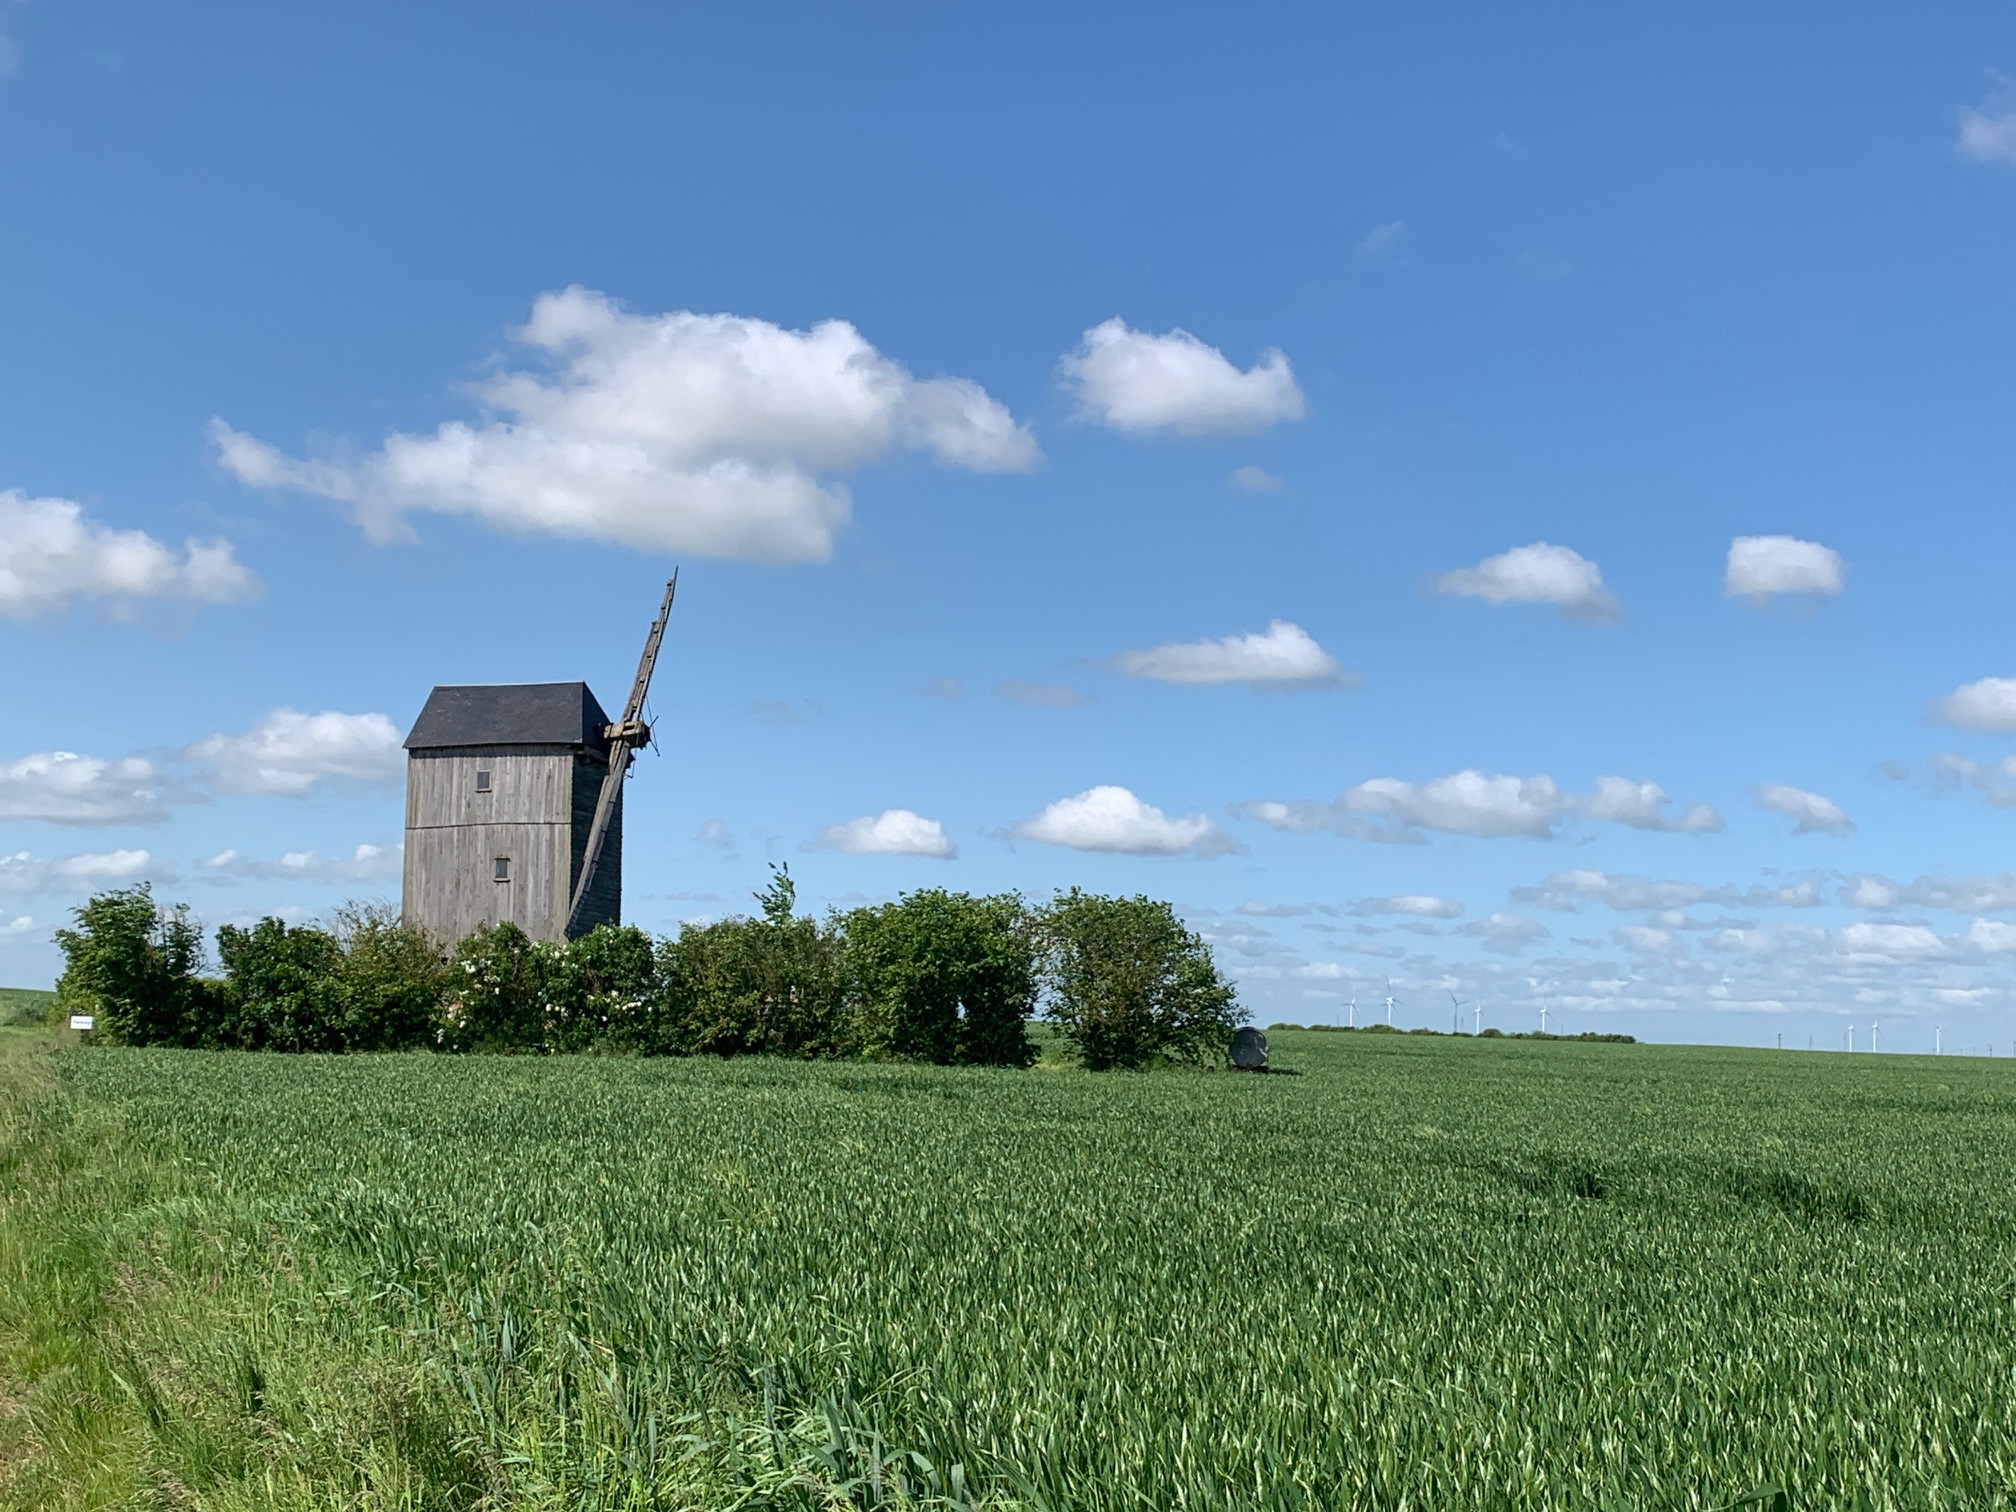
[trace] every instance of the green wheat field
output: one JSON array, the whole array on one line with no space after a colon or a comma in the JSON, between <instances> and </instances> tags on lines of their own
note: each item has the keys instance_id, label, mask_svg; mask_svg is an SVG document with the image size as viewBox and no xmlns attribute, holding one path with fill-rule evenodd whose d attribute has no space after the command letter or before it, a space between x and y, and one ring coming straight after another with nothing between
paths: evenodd
<instances>
[{"instance_id":1,"label":"green wheat field","mask_svg":"<svg viewBox=\"0 0 2016 1512\"><path fill-rule=\"evenodd\" d=\"M50 1032L15 1031L0 1060L6 1121L0 1299L0 1484L13 1507L376 1508L1423 1508L2000 1507L2016 1505L2016 1065L2000 1061L1278 1032L1276 1074L1001 1072L872 1065L425 1056L329 1058L50 1048Z\"/></svg>"}]
</instances>

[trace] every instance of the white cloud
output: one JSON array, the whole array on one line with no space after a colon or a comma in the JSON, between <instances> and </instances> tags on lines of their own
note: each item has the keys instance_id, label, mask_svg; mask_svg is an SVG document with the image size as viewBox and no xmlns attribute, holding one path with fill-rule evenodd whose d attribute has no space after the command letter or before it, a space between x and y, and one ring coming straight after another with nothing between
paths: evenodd
<instances>
[{"instance_id":1,"label":"white cloud","mask_svg":"<svg viewBox=\"0 0 2016 1512\"><path fill-rule=\"evenodd\" d=\"M1593 620L1615 619L1621 611L1615 597L1605 588L1599 566L1571 549L1542 541L1511 549L1474 566L1440 575L1433 584L1438 593L1477 598L1498 606L1508 603L1554 604L1570 617Z\"/></svg>"},{"instance_id":2,"label":"white cloud","mask_svg":"<svg viewBox=\"0 0 2016 1512\"><path fill-rule=\"evenodd\" d=\"M1252 368L1241 371L1218 350L1179 328L1159 336L1133 330L1116 317L1085 332L1080 346L1061 360L1065 382L1078 402L1080 416L1128 434L1143 435L1163 431L1192 436L1222 436L1254 433L1280 421L1301 419L1305 402L1283 352L1270 348Z\"/></svg>"},{"instance_id":3,"label":"white cloud","mask_svg":"<svg viewBox=\"0 0 2016 1512\"><path fill-rule=\"evenodd\" d=\"M1860 922L1844 927L1839 933L1841 944L1849 953L1887 958L1936 956L1946 953L1947 946L1931 928L1923 926L1868 922Z\"/></svg>"},{"instance_id":4,"label":"white cloud","mask_svg":"<svg viewBox=\"0 0 2016 1512\"><path fill-rule=\"evenodd\" d=\"M1643 954L1666 955L1676 948L1674 937L1666 929L1640 926L1623 926L1612 932L1614 937L1627 948Z\"/></svg>"},{"instance_id":5,"label":"white cloud","mask_svg":"<svg viewBox=\"0 0 2016 1512\"><path fill-rule=\"evenodd\" d=\"M1844 883L1839 899L1844 905L1882 912L1902 907L1931 908L1966 914L2016 912L2016 871L1992 876L1920 877L1907 884L1874 874L1857 874Z\"/></svg>"},{"instance_id":6,"label":"white cloud","mask_svg":"<svg viewBox=\"0 0 2016 1512\"><path fill-rule=\"evenodd\" d=\"M1549 840L1563 822L1577 818L1640 829L1702 834L1722 828L1721 818L1711 806L1696 803L1677 815L1665 812L1670 801L1660 786L1617 777L1600 777L1594 793L1580 795L1561 790L1549 776L1514 777L1467 770L1419 784L1391 778L1374 778L1351 789L1333 803L1256 801L1238 805L1235 812L1282 830L1300 832L1329 829L1354 838L1394 843L1422 843L1425 830L1483 838L1525 837Z\"/></svg>"},{"instance_id":7,"label":"white cloud","mask_svg":"<svg viewBox=\"0 0 2016 1512\"><path fill-rule=\"evenodd\" d=\"M366 843L358 845L350 856L323 856L311 849L287 852L270 861L248 857L230 848L201 863L205 872L213 877L267 880L292 880L322 883L388 881L400 878L403 864L403 846L382 847Z\"/></svg>"},{"instance_id":8,"label":"white cloud","mask_svg":"<svg viewBox=\"0 0 2016 1512\"><path fill-rule=\"evenodd\" d=\"M1398 251L1403 239L1406 228L1404 221L1394 221L1375 225L1359 242L1356 249L1359 256L1367 260L1378 260L1386 258Z\"/></svg>"},{"instance_id":9,"label":"white cloud","mask_svg":"<svg viewBox=\"0 0 2016 1512\"><path fill-rule=\"evenodd\" d=\"M1738 537L1732 540L1726 557L1724 597L1743 598L1759 604L1779 595L1829 596L1843 592L1846 571L1840 554L1820 544L1784 535Z\"/></svg>"},{"instance_id":10,"label":"white cloud","mask_svg":"<svg viewBox=\"0 0 2016 1512\"><path fill-rule=\"evenodd\" d=\"M1753 789L1757 800L1763 808L1795 820L1792 833L1796 835L1823 833L1842 837L1853 832L1856 827L1840 807L1822 795L1782 784L1765 784Z\"/></svg>"},{"instance_id":11,"label":"white cloud","mask_svg":"<svg viewBox=\"0 0 2016 1512\"><path fill-rule=\"evenodd\" d=\"M1552 874L1537 885L1512 889L1514 900L1557 911L1575 911L1583 902L1595 903L1617 911L1655 914L1662 928L1693 929L1703 927L1681 911L1700 903L1746 908L1809 908L1828 901L1814 881L1741 887L1729 884L1706 886L1698 883L1613 873L1592 869L1573 869Z\"/></svg>"},{"instance_id":12,"label":"white cloud","mask_svg":"<svg viewBox=\"0 0 2016 1512\"><path fill-rule=\"evenodd\" d=\"M1422 918L1451 919L1460 916L1464 906L1454 901L1431 895L1400 895L1388 897L1370 897L1357 900L1350 906L1349 913L1359 916L1404 915Z\"/></svg>"},{"instance_id":13,"label":"white cloud","mask_svg":"<svg viewBox=\"0 0 2016 1512\"><path fill-rule=\"evenodd\" d=\"M1232 486L1246 492L1259 493L1274 493L1282 491L1286 485L1279 477L1256 465L1247 465L1236 469L1228 478Z\"/></svg>"},{"instance_id":14,"label":"white cloud","mask_svg":"<svg viewBox=\"0 0 2016 1512\"><path fill-rule=\"evenodd\" d=\"M311 791L326 778L337 777L364 782L388 782L400 774L404 762L399 733L383 713L352 714L333 712L306 714L281 707L243 735L215 734L185 750L185 758L206 769L217 787L229 792L299 796Z\"/></svg>"},{"instance_id":15,"label":"white cloud","mask_svg":"<svg viewBox=\"0 0 2016 1512\"><path fill-rule=\"evenodd\" d=\"M717 818L707 819L693 837L696 842L714 847L725 852L734 850L737 843L735 835L725 822Z\"/></svg>"},{"instance_id":16,"label":"white cloud","mask_svg":"<svg viewBox=\"0 0 2016 1512\"><path fill-rule=\"evenodd\" d=\"M2016 951L2016 924L1975 918L1965 936L1966 943L1985 954L2004 954Z\"/></svg>"},{"instance_id":17,"label":"white cloud","mask_svg":"<svg viewBox=\"0 0 2016 1512\"><path fill-rule=\"evenodd\" d=\"M1723 819L1711 805L1696 802L1677 816L1665 812L1671 801L1659 784L1609 776L1598 777L1596 792L1580 802L1579 813L1589 819L1641 830L1686 833L1710 833L1723 829Z\"/></svg>"},{"instance_id":18,"label":"white cloud","mask_svg":"<svg viewBox=\"0 0 2016 1512\"><path fill-rule=\"evenodd\" d=\"M1339 665L1306 631L1289 622L1273 619L1264 633L1252 633L1126 652L1113 659L1116 668L1129 676L1179 684L1213 684L1240 683L1257 687L1297 687L1340 686L1350 681Z\"/></svg>"},{"instance_id":19,"label":"white cloud","mask_svg":"<svg viewBox=\"0 0 2016 1512\"><path fill-rule=\"evenodd\" d=\"M167 816L153 765L140 756L114 760L61 751L30 755L0 766L0 818L38 820L60 824L95 825L158 823Z\"/></svg>"},{"instance_id":20,"label":"white cloud","mask_svg":"<svg viewBox=\"0 0 2016 1512\"><path fill-rule=\"evenodd\" d=\"M1201 813L1172 818L1121 786L1103 785L1052 803L1036 816L1013 827L1014 837L1086 851L1139 855L1218 854L1234 848L1220 829Z\"/></svg>"},{"instance_id":21,"label":"white cloud","mask_svg":"<svg viewBox=\"0 0 2016 1512\"><path fill-rule=\"evenodd\" d=\"M1480 938L1484 949L1509 954L1519 953L1537 939L1548 937L1551 933L1543 925L1519 915L1505 912L1499 912L1460 927L1463 933Z\"/></svg>"},{"instance_id":22,"label":"white cloud","mask_svg":"<svg viewBox=\"0 0 2016 1512\"><path fill-rule=\"evenodd\" d=\"M804 850L828 850L851 854L889 854L919 856L950 860L957 856L957 848L938 821L925 818L910 810L899 808L825 827L814 841L805 843Z\"/></svg>"},{"instance_id":23,"label":"white cloud","mask_svg":"<svg viewBox=\"0 0 2016 1512\"><path fill-rule=\"evenodd\" d=\"M1942 723L1969 730L1993 733L2016 732L2016 678L1986 677L1959 687L1933 704L1934 717Z\"/></svg>"},{"instance_id":24,"label":"white cloud","mask_svg":"<svg viewBox=\"0 0 2016 1512\"><path fill-rule=\"evenodd\" d=\"M506 370L475 390L489 413L480 423L448 422L429 435L396 434L357 464L294 459L216 419L210 431L223 465L250 486L297 489L349 504L375 540L401 539L411 532L405 517L419 511L471 515L496 528L771 562L824 561L850 514L849 494L838 478L898 449L925 452L946 465L985 471L1025 471L1041 456L1030 433L978 385L963 378L916 379L844 321L829 320L803 332L740 316L695 313L633 314L602 294L576 287L541 295L515 337L548 365L540 371Z\"/></svg>"},{"instance_id":25,"label":"white cloud","mask_svg":"<svg viewBox=\"0 0 2016 1512\"><path fill-rule=\"evenodd\" d=\"M78 503L54 497L32 498L15 489L0 491L0 613L22 621L62 611L80 599L101 602L117 613L127 613L144 600L164 600L203 604L228 604L246 601L257 590L254 578L238 561L229 542L189 540L178 550L141 531L113 529L88 519Z\"/></svg>"},{"instance_id":26,"label":"white cloud","mask_svg":"<svg viewBox=\"0 0 2016 1512\"><path fill-rule=\"evenodd\" d=\"M153 860L145 849L121 849L109 852L80 854L51 861L42 860L25 851L0 857L0 890L21 895L85 891L132 881L147 873Z\"/></svg>"},{"instance_id":27,"label":"white cloud","mask_svg":"<svg viewBox=\"0 0 2016 1512\"><path fill-rule=\"evenodd\" d=\"M1964 156L1977 162L2016 164L2016 108L1996 113L1993 104L1961 111L1956 149Z\"/></svg>"}]
</instances>

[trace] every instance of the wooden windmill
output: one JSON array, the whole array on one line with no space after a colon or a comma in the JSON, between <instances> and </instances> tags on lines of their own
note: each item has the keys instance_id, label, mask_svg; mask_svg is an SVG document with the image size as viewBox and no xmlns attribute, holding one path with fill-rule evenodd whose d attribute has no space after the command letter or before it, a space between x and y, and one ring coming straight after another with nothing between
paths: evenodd
<instances>
[{"instance_id":1,"label":"wooden windmill","mask_svg":"<svg viewBox=\"0 0 2016 1512\"><path fill-rule=\"evenodd\" d=\"M537 940L560 941L621 920L622 799L624 782L637 751L652 739L642 711L677 587L675 573L649 631L623 716L612 723L585 683L434 687L405 744L409 754L402 917L442 942L452 942L488 925L512 921Z\"/></svg>"}]
</instances>

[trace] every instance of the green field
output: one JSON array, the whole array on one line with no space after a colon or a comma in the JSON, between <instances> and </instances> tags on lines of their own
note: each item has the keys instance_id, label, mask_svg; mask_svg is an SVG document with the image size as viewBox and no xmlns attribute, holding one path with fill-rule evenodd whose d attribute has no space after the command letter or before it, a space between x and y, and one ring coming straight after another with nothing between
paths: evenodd
<instances>
[{"instance_id":1,"label":"green field","mask_svg":"<svg viewBox=\"0 0 2016 1512\"><path fill-rule=\"evenodd\" d=\"M2016 1066L1998 1061L1279 1033L1275 1060L1300 1074L1003 1072L844 1064L401 1056L334 1059L139 1051L8 1052L0 1460L13 1506L434 1507L1023 1506L1061 1508L1719 1508L1775 1483L1795 1508L2016 1506Z\"/></svg>"},{"instance_id":2,"label":"green field","mask_svg":"<svg viewBox=\"0 0 2016 1512\"><path fill-rule=\"evenodd\" d=\"M50 1021L55 1011L56 997L55 992L44 990L0 987L0 1027L7 1027L44 1024Z\"/></svg>"}]
</instances>

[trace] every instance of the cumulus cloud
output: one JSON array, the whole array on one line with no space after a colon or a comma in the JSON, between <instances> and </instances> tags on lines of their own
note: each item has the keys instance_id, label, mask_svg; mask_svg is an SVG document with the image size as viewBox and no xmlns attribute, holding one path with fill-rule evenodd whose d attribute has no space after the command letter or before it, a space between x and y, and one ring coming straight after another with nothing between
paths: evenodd
<instances>
[{"instance_id":1,"label":"cumulus cloud","mask_svg":"<svg viewBox=\"0 0 2016 1512\"><path fill-rule=\"evenodd\" d=\"M737 843L735 835L725 822L717 818L710 818L704 822L694 837L695 841L726 852L734 850Z\"/></svg>"},{"instance_id":2,"label":"cumulus cloud","mask_svg":"<svg viewBox=\"0 0 2016 1512\"><path fill-rule=\"evenodd\" d=\"M1427 919L1452 919L1461 915L1464 907L1460 903L1432 895L1400 895L1387 897L1370 897L1359 899L1350 906L1349 913L1359 916L1403 915Z\"/></svg>"},{"instance_id":3,"label":"cumulus cloud","mask_svg":"<svg viewBox=\"0 0 2016 1512\"><path fill-rule=\"evenodd\" d=\"M1492 604L1531 603L1555 605L1568 617L1598 621L1614 619L1621 613L1619 604L1605 586L1599 566L1571 549L1540 541L1487 558L1473 567L1445 573L1434 580L1435 591L1445 595L1478 598Z\"/></svg>"},{"instance_id":4,"label":"cumulus cloud","mask_svg":"<svg viewBox=\"0 0 2016 1512\"><path fill-rule=\"evenodd\" d=\"M403 864L403 846L382 847L366 843L358 845L349 856L324 856L312 849L285 852L276 859L266 860L246 856L230 848L201 863L202 873L213 879L291 880L322 883L391 881L400 878Z\"/></svg>"},{"instance_id":5,"label":"cumulus cloud","mask_svg":"<svg viewBox=\"0 0 2016 1512\"><path fill-rule=\"evenodd\" d=\"M403 763L400 735L383 713L352 714L327 711L310 715L281 707L242 735L215 734L185 749L184 757L206 771L212 783L226 792L301 796L331 777L366 782L385 782L399 777Z\"/></svg>"},{"instance_id":6,"label":"cumulus cloud","mask_svg":"<svg viewBox=\"0 0 2016 1512\"><path fill-rule=\"evenodd\" d=\"M1699 903L1748 908L1803 908L1819 906L1828 900L1813 881L1741 887L1731 884L1708 886L1692 882L1613 873L1595 869L1572 869L1551 874L1539 884L1512 889L1513 900L1557 911L1574 911L1583 903L1594 903L1621 912L1639 912L1659 915L1663 928L1698 928L1680 912Z\"/></svg>"},{"instance_id":7,"label":"cumulus cloud","mask_svg":"<svg viewBox=\"0 0 2016 1512\"><path fill-rule=\"evenodd\" d=\"M79 601L94 601L121 615L150 600L216 605L243 602L255 594L256 584L228 542L188 540L178 550L139 530L109 528L88 518L79 504L62 498L28 496L18 489L0 490L0 614L23 621L62 611Z\"/></svg>"},{"instance_id":8,"label":"cumulus cloud","mask_svg":"<svg viewBox=\"0 0 2016 1512\"><path fill-rule=\"evenodd\" d=\"M919 856L950 860L957 856L957 847L947 835L939 821L922 817L909 809L895 808L874 816L865 816L824 828L816 838L801 847L807 850L827 850L850 854L886 854Z\"/></svg>"},{"instance_id":9,"label":"cumulus cloud","mask_svg":"<svg viewBox=\"0 0 2016 1512\"><path fill-rule=\"evenodd\" d=\"M1236 469L1228 478L1232 486L1246 492L1257 493L1273 493L1282 491L1285 485L1279 477L1255 465L1247 465Z\"/></svg>"},{"instance_id":10,"label":"cumulus cloud","mask_svg":"<svg viewBox=\"0 0 2016 1512\"><path fill-rule=\"evenodd\" d=\"M1874 922L1859 922L1840 929L1839 936L1842 947L1850 953L1886 959L1935 956L1945 954L1948 947L1931 928L1925 926Z\"/></svg>"},{"instance_id":11,"label":"cumulus cloud","mask_svg":"<svg viewBox=\"0 0 2016 1512\"><path fill-rule=\"evenodd\" d=\"M979 471L1024 471L1040 459L1032 435L978 385L962 378L917 379L839 319L796 332L752 317L684 312L633 314L605 295L577 287L539 296L516 338L542 365L503 372L475 388L487 416L477 423L448 422L429 435L396 434L359 463L296 459L215 419L210 432L222 465L250 486L304 491L348 504L374 540L410 537L409 515L423 511L467 515L504 530L592 539L638 548L777 562L824 561L852 508L842 476L897 450L920 451L947 465Z\"/></svg>"},{"instance_id":12,"label":"cumulus cloud","mask_svg":"<svg viewBox=\"0 0 2016 1512\"><path fill-rule=\"evenodd\" d=\"M138 756L115 760L62 751L29 755L0 766L0 818L33 820L72 825L152 824L167 817L157 772L151 762Z\"/></svg>"},{"instance_id":13,"label":"cumulus cloud","mask_svg":"<svg viewBox=\"0 0 2016 1512\"><path fill-rule=\"evenodd\" d=\"M1984 164L2016 164L2016 108L2002 109L2006 100L1986 102L1982 106L1961 111L1956 148L1962 156Z\"/></svg>"},{"instance_id":14,"label":"cumulus cloud","mask_svg":"<svg viewBox=\"0 0 2016 1512\"><path fill-rule=\"evenodd\" d=\"M1536 940L1550 936L1550 931L1537 922L1512 913L1499 912L1460 927L1463 933L1481 939L1483 949L1509 954L1520 953Z\"/></svg>"},{"instance_id":15,"label":"cumulus cloud","mask_svg":"<svg viewBox=\"0 0 2016 1512\"><path fill-rule=\"evenodd\" d=\"M1079 348L1063 357L1061 368L1066 387L1075 396L1081 417L1131 435L1165 432L1190 436L1227 436L1256 432L1281 421L1301 419L1305 402L1284 353L1270 348L1252 368L1241 371L1218 350L1179 328L1160 336L1131 329L1122 319L1112 318L1085 332Z\"/></svg>"},{"instance_id":16,"label":"cumulus cloud","mask_svg":"<svg viewBox=\"0 0 2016 1512\"><path fill-rule=\"evenodd\" d=\"M1725 566L1724 597L1741 598L1760 604L1776 596L1828 596L1842 593L1845 583L1845 565L1837 552L1817 543L1783 535L1736 537L1729 547Z\"/></svg>"},{"instance_id":17,"label":"cumulus cloud","mask_svg":"<svg viewBox=\"0 0 2016 1512\"><path fill-rule=\"evenodd\" d=\"M0 891L21 894L37 894L79 892L131 882L148 873L153 863L149 852L143 849L122 849L100 853L88 853L44 861L25 851L0 857Z\"/></svg>"},{"instance_id":18,"label":"cumulus cloud","mask_svg":"<svg viewBox=\"0 0 2016 1512\"><path fill-rule=\"evenodd\" d=\"M1986 677L1960 686L1933 705L1933 715L1940 722L1963 729L1992 733L2016 732L2016 678Z\"/></svg>"},{"instance_id":19,"label":"cumulus cloud","mask_svg":"<svg viewBox=\"0 0 2016 1512\"><path fill-rule=\"evenodd\" d=\"M1782 784L1763 784L1754 789L1756 800L1763 808L1794 820L1792 834L1827 834L1842 836L1852 833L1855 827L1843 810L1832 801L1819 794Z\"/></svg>"},{"instance_id":20,"label":"cumulus cloud","mask_svg":"<svg viewBox=\"0 0 2016 1512\"><path fill-rule=\"evenodd\" d=\"M1561 790L1549 776L1514 777L1467 770L1419 784L1392 778L1375 778L1354 787L1332 803L1255 801L1236 806L1235 812L1281 830L1296 832L1332 830L1350 837L1390 843L1423 843L1427 831L1486 838L1524 837L1551 840L1564 822L1577 819L1617 824L1636 829L1705 834L1722 828L1721 816L1708 804L1694 804L1677 814L1669 812L1671 800L1657 784L1601 776L1593 793L1577 794Z\"/></svg>"},{"instance_id":21,"label":"cumulus cloud","mask_svg":"<svg viewBox=\"0 0 2016 1512\"><path fill-rule=\"evenodd\" d=\"M1902 907L1930 908L1965 914L2016 912L2016 871L1995 875L1964 875L1952 877L1921 877L1903 883L1877 874L1860 873L1846 879L1838 897L1844 905L1882 912Z\"/></svg>"},{"instance_id":22,"label":"cumulus cloud","mask_svg":"<svg viewBox=\"0 0 2016 1512\"><path fill-rule=\"evenodd\" d=\"M1173 818L1118 785L1103 785L1052 803L1036 816L1013 827L1010 833L1015 837L1085 851L1138 855L1217 854L1237 848L1211 820L1200 813Z\"/></svg>"},{"instance_id":23,"label":"cumulus cloud","mask_svg":"<svg viewBox=\"0 0 2016 1512\"><path fill-rule=\"evenodd\" d=\"M1349 679L1337 662L1305 631L1291 622L1272 620L1265 632L1228 636L1221 639L1172 644L1124 653L1114 659L1115 668L1132 677L1192 685L1240 683L1255 687L1304 688L1347 685Z\"/></svg>"}]
</instances>

